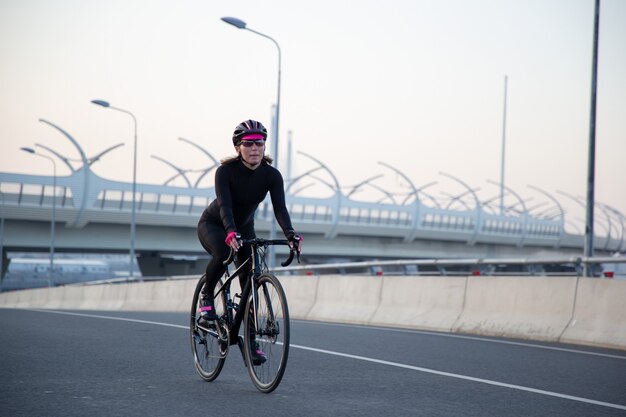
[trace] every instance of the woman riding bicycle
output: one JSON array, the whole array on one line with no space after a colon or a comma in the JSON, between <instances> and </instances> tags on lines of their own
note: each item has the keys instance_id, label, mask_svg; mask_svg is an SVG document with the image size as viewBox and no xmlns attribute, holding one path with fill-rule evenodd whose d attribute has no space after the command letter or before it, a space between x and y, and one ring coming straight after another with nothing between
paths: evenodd
<instances>
[{"instance_id":1,"label":"woman riding bicycle","mask_svg":"<svg viewBox=\"0 0 626 417\"><path fill-rule=\"evenodd\" d=\"M232 138L237 156L223 160L215 175L215 186L216 198L204 211L198 223L198 237L203 247L212 257L206 268L207 281L203 289L200 312L202 318L208 321L217 319L213 297L216 284L227 268L222 264L229 256L230 250L239 251L236 262L238 267L250 254L250 247L241 247L237 238L251 239L255 238L254 217L257 208L269 191L275 216L286 237L292 245L296 244L296 237L285 202L283 179L279 171L271 166L272 159L264 153L267 130L259 121L247 120L237 125ZM241 288L244 288L248 276L239 276Z\"/></svg>"}]
</instances>

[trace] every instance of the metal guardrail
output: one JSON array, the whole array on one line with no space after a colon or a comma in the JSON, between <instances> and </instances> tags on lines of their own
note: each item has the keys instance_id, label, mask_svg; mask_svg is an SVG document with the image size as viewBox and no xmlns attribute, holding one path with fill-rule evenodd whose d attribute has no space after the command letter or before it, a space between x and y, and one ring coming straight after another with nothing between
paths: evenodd
<instances>
[{"instance_id":1,"label":"metal guardrail","mask_svg":"<svg viewBox=\"0 0 626 417\"><path fill-rule=\"evenodd\" d=\"M275 272L317 272L327 270L363 269L389 267L424 266L436 267L441 272L445 272L445 267L474 267L504 265L507 266L519 266L554 265L574 267L577 275L582 275L585 265L620 264L626 264L626 256L622 257L579 257L557 258L489 258L463 259L424 259L350 262L319 264L299 265L287 267L279 267L274 269ZM491 271L492 276L495 271Z\"/></svg>"},{"instance_id":2,"label":"metal guardrail","mask_svg":"<svg viewBox=\"0 0 626 417\"><path fill-rule=\"evenodd\" d=\"M626 264L626 256L620 257L578 257L556 258L487 258L465 259L424 259L351 262L299 265L273 268L272 272L279 273L294 273L303 272L309 274L325 271L358 270L370 270L372 275L384 275L389 273L383 272L382 267L428 266L436 268L436 271L414 272L407 275L433 275L437 271L440 276L451 275L478 275L497 276L504 275L569 276L583 276L584 265L595 265ZM518 266L556 265L573 267L572 272L560 272L531 271L524 273L517 272L513 273L500 273L496 271L487 269L470 271L471 267L482 267L495 265ZM198 279L198 275L184 275L186 276L132 277L122 277L70 284L68 286L81 286L167 280ZM461 271L446 271L450 267L467 267ZM602 276L602 272L598 268L596 276ZM603 276L612 278L613 274L606 274Z\"/></svg>"}]
</instances>

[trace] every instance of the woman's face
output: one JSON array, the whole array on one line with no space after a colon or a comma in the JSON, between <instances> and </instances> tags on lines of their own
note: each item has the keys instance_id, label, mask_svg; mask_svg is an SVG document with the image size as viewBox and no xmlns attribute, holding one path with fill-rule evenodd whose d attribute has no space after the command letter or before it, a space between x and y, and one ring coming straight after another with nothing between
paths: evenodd
<instances>
[{"instance_id":1,"label":"woman's face","mask_svg":"<svg viewBox=\"0 0 626 417\"><path fill-rule=\"evenodd\" d=\"M251 167L256 167L262 162L264 154L265 146L265 140L243 140L239 146L238 145L238 150L241 154L244 162Z\"/></svg>"}]
</instances>

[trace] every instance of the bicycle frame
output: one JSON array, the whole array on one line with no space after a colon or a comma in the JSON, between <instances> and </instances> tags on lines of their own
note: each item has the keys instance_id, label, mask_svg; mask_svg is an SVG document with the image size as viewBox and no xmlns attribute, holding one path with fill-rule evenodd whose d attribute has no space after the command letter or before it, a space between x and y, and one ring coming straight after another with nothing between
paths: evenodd
<instances>
[{"instance_id":1,"label":"bicycle frame","mask_svg":"<svg viewBox=\"0 0 626 417\"><path fill-rule=\"evenodd\" d=\"M257 285L253 285L261 274L266 271L261 271L261 257L259 253L260 244L251 243L251 255L230 275L227 269L226 274L228 277L226 280L215 293L216 298L220 296L220 293L224 293L226 301L225 312L229 334L230 345L237 344L239 332L248 303L250 293L251 289L253 293L252 300L252 311L254 315L255 331L260 327L256 313L257 309L258 297ZM240 303L236 304L232 298L230 289L233 279L238 276L250 270L250 276L241 292ZM274 312L270 310L269 314L273 317ZM252 262L251 266L248 264ZM264 292L267 296L267 292Z\"/></svg>"}]
</instances>

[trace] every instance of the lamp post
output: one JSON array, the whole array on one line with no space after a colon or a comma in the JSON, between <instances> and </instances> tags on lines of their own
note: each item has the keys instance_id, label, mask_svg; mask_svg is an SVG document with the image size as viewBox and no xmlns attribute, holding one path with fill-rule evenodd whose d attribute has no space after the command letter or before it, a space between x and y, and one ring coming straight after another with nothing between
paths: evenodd
<instances>
[{"instance_id":1,"label":"lamp post","mask_svg":"<svg viewBox=\"0 0 626 417\"><path fill-rule=\"evenodd\" d=\"M26 147L22 147L21 150L49 160L53 166L53 182L52 205L51 231L50 246L50 270L48 276L48 286L51 287L52 285L52 278L54 267L54 259L55 237L56 209L56 164L53 158L36 152L33 148Z\"/></svg>"},{"instance_id":2,"label":"lamp post","mask_svg":"<svg viewBox=\"0 0 626 417\"><path fill-rule=\"evenodd\" d=\"M505 75L504 82L504 97L503 114L502 141L501 158L500 193L500 215L504 215L504 200L505 178L505 172L506 138L506 127L507 105L507 95L508 77L509 76Z\"/></svg>"},{"instance_id":3,"label":"lamp post","mask_svg":"<svg viewBox=\"0 0 626 417\"><path fill-rule=\"evenodd\" d=\"M129 270L130 278L134 277L135 249L136 223L136 184L137 162L137 121L135 116L130 111L109 105L109 102L102 100L91 100L92 103L103 107L112 109L129 115L132 117L134 124L134 140L133 163L132 197L131 218L130 241L130 260Z\"/></svg>"},{"instance_id":4,"label":"lamp post","mask_svg":"<svg viewBox=\"0 0 626 417\"><path fill-rule=\"evenodd\" d=\"M590 114L588 151L587 182L586 216L584 255L589 258L594 256L594 216L595 194L595 157L596 123L597 91L598 55L599 22L600 14L600 0L595 0L592 60L592 72ZM589 277L593 276L592 266L586 262L585 267L585 276Z\"/></svg>"},{"instance_id":5,"label":"lamp post","mask_svg":"<svg viewBox=\"0 0 626 417\"><path fill-rule=\"evenodd\" d=\"M281 50L279 45L276 40L269 36L249 28L247 26L246 22L234 17L223 17L221 20L240 29L244 29L270 40L274 43L277 48L278 54L278 71L277 94L275 116L274 141L272 145L272 152L278 168L278 153L280 109L281 75ZM273 246L270 246L270 260L269 258L270 268L275 267L275 251ZM270 235L270 239L276 239L276 223L272 218Z\"/></svg>"}]
</instances>

